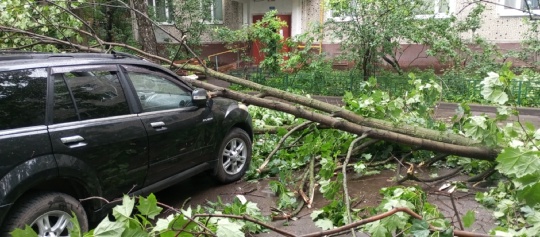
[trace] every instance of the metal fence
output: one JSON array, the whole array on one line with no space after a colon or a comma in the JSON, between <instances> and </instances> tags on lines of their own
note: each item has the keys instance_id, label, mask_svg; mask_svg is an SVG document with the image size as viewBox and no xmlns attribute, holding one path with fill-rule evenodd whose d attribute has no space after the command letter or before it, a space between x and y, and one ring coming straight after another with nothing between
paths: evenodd
<instances>
[{"instance_id":1,"label":"metal fence","mask_svg":"<svg viewBox=\"0 0 540 237\"><path fill-rule=\"evenodd\" d=\"M365 83L361 74L354 71L333 71L318 73L299 72L294 74L267 74L258 69L255 70L240 72L239 71L231 72L232 75L247 79L260 84L284 90L300 90L306 93L314 95L341 96L347 91L356 94L360 92L364 83ZM480 103L485 103L481 94L481 79L466 79L447 76L442 76L435 79L442 85L443 91L442 96L444 101L453 102L460 102L464 101ZM511 94L519 106L525 106L536 107L540 106L540 81L513 81L510 88ZM385 91L394 96L398 96L402 95L414 87L410 84L407 75L397 76L393 75L391 76L377 76L377 85L378 89ZM427 82L430 78L417 78Z\"/></svg>"}]
</instances>

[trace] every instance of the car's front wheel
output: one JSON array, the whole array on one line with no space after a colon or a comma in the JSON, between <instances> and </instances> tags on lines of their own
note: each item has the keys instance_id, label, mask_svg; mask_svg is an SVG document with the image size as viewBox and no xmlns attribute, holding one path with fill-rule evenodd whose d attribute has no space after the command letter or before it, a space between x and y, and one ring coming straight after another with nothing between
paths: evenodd
<instances>
[{"instance_id":1,"label":"car's front wheel","mask_svg":"<svg viewBox=\"0 0 540 237\"><path fill-rule=\"evenodd\" d=\"M13 213L6 221L5 230L10 232L17 228L24 229L26 225L30 226L40 237L49 236L63 236L70 237L69 231L72 227L70 220L73 212L76 216L82 232L88 231L88 222L86 213L82 206L77 200L70 196L62 193L51 192L49 193L42 193L30 196L20 200L14 208Z\"/></svg>"},{"instance_id":2,"label":"car's front wheel","mask_svg":"<svg viewBox=\"0 0 540 237\"><path fill-rule=\"evenodd\" d=\"M222 143L218 152L218 158L216 168L216 176L218 180L223 183L229 183L240 179L245 173L249 167L252 153L252 144L249 135L243 130L239 128L234 128L227 134Z\"/></svg>"}]
</instances>

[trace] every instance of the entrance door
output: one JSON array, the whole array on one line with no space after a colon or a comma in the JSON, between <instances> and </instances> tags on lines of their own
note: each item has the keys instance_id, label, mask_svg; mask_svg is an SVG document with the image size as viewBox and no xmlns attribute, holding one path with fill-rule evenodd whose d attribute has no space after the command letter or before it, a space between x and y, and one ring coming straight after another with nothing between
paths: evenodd
<instances>
[{"instance_id":1,"label":"entrance door","mask_svg":"<svg viewBox=\"0 0 540 237\"><path fill-rule=\"evenodd\" d=\"M278 33L280 33L283 37L283 39L288 39L291 35L291 15L277 15L277 16L280 20L284 21L288 24L287 25L281 28ZM252 56L255 64L259 64L263 59L264 61L264 54L265 53L261 52L261 47L263 47L260 42L256 41L254 41L252 45ZM260 21L263 17L263 15L254 15L253 18L253 23ZM290 49L287 47L283 47L283 51L288 53Z\"/></svg>"}]
</instances>

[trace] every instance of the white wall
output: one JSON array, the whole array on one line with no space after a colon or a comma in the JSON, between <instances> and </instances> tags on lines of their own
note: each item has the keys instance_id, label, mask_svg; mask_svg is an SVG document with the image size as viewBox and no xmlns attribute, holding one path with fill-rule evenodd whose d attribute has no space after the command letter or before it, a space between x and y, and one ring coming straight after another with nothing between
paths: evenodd
<instances>
[{"instance_id":1,"label":"white wall","mask_svg":"<svg viewBox=\"0 0 540 237\"><path fill-rule=\"evenodd\" d=\"M475 33L493 43L519 43L522 39L524 33L528 30L528 26L524 22L524 18L527 16L510 16L504 15L501 7L493 4L483 3L486 7L486 8L482 15L482 22L481 26ZM463 19L471 11L471 6L467 7L467 0L458 0L456 11L458 18ZM465 39L470 39L473 33L471 33L461 35ZM500 1L501 4L504 4L504 1Z\"/></svg>"}]
</instances>

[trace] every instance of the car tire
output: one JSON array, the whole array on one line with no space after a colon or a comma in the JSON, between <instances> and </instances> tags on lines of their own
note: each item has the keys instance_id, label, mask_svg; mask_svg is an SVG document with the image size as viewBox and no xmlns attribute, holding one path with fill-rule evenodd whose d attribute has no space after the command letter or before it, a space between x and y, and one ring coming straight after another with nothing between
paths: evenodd
<instances>
[{"instance_id":1,"label":"car tire","mask_svg":"<svg viewBox=\"0 0 540 237\"><path fill-rule=\"evenodd\" d=\"M75 214L79 223L82 233L88 232L88 220L85 211L80 202L68 195L62 193L52 192L47 193L42 193L35 195L29 196L20 200L11 212L12 214L6 220L4 234L18 228L24 229L27 224L40 236L69 236L68 228L72 225L70 221L73 212Z\"/></svg>"},{"instance_id":2,"label":"car tire","mask_svg":"<svg viewBox=\"0 0 540 237\"><path fill-rule=\"evenodd\" d=\"M252 144L249 135L243 130L239 128L233 128L225 137L221 144L217 154L216 175L217 180L222 183L230 183L239 180L245 173L249 167L252 153Z\"/></svg>"}]
</instances>

